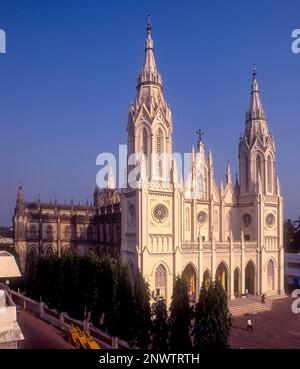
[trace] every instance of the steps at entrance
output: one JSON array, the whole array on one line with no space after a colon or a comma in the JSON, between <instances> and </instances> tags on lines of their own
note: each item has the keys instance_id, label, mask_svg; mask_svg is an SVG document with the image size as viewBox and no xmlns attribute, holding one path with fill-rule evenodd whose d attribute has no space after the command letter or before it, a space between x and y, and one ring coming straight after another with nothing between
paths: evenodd
<instances>
[{"instance_id":1,"label":"steps at entrance","mask_svg":"<svg viewBox=\"0 0 300 369\"><path fill-rule=\"evenodd\" d=\"M250 304L240 305L241 306L237 305L229 308L232 315L233 316L238 316L248 314L254 314L260 312L272 310L270 304L254 303L248 303Z\"/></svg>"},{"instance_id":2,"label":"steps at entrance","mask_svg":"<svg viewBox=\"0 0 300 369\"><path fill-rule=\"evenodd\" d=\"M280 299L287 298L287 295L283 294L280 295L276 294L266 296L265 304L261 303L261 296L256 296L250 295L246 298L238 298L229 301L229 309L233 317L234 316L239 316L249 314L255 314L257 313L271 310L273 301Z\"/></svg>"},{"instance_id":3,"label":"steps at entrance","mask_svg":"<svg viewBox=\"0 0 300 369\"><path fill-rule=\"evenodd\" d=\"M229 308L232 315L233 316L239 316L247 314L255 314L259 312L267 311L271 310L272 302L272 300L267 298L264 305L262 302L261 304L260 297L256 297L252 296L253 297L243 299L241 298L236 299L229 302Z\"/></svg>"}]
</instances>

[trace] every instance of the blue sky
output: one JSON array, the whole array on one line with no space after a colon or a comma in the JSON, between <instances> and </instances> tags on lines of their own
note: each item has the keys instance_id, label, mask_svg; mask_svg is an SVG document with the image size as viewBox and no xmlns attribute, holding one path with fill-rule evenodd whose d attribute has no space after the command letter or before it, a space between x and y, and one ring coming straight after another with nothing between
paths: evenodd
<instances>
[{"instance_id":1,"label":"blue sky","mask_svg":"<svg viewBox=\"0 0 300 369\"><path fill-rule=\"evenodd\" d=\"M295 218L300 212L299 200L300 176L299 166L300 148L299 142L300 92L300 54L291 53L291 30L300 27L300 2L291 0L274 1L167 1L75 1L34 1L0 0L0 28L7 32L7 54L0 54L0 225L10 225L14 206L18 180L23 182L26 200L33 200L39 192L42 201L48 201L56 196L61 203L74 197L75 202L91 200L98 168L95 163L97 154L104 151L117 152L119 143L125 143L128 106L134 100L136 80L143 61L146 20L146 14L151 13L156 59L163 78L165 96L171 105L174 129L174 150L186 153L197 138L195 132L200 126L205 132L204 140L206 150L212 149L218 182L224 175L228 159L234 174L238 168L237 151L239 137L244 127L244 116L249 100L252 66L256 62L262 100L267 112L269 128L275 137L277 160L277 171L280 177L285 206L285 217Z\"/></svg>"}]
</instances>

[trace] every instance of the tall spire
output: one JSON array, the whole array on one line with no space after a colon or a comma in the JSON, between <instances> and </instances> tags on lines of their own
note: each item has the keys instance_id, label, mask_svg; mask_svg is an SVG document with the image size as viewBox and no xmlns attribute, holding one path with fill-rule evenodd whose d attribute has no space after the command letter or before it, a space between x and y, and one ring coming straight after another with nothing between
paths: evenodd
<instances>
[{"instance_id":1,"label":"tall spire","mask_svg":"<svg viewBox=\"0 0 300 369\"><path fill-rule=\"evenodd\" d=\"M138 80L138 84L150 82L155 83L162 84L162 81L160 73L158 71L156 64L154 53L153 40L151 35L152 29L152 27L150 19L150 15L148 15L147 30L146 46L145 51L145 55L143 67Z\"/></svg>"},{"instance_id":2,"label":"tall spire","mask_svg":"<svg viewBox=\"0 0 300 369\"><path fill-rule=\"evenodd\" d=\"M265 112L260 99L258 82L257 80L257 76L256 65L254 65L252 76L251 92L249 110L247 111L246 120L259 119L266 119Z\"/></svg>"}]
</instances>

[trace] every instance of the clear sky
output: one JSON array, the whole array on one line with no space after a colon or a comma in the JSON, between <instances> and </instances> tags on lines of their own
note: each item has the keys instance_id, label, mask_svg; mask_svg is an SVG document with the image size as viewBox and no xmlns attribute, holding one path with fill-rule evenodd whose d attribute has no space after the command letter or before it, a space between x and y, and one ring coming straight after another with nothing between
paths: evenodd
<instances>
[{"instance_id":1,"label":"clear sky","mask_svg":"<svg viewBox=\"0 0 300 369\"><path fill-rule=\"evenodd\" d=\"M237 150L239 137L244 127L244 117L249 101L252 66L256 62L262 100L267 112L269 128L275 137L277 160L277 171L280 177L285 204L285 217L295 218L300 212L299 190L300 186L299 160L300 156L299 132L300 102L300 55L291 52L292 30L300 27L300 2L291 0L211 1L189 1L163 0L141 1L25 0L0 0L0 28L7 32L7 54L0 55L0 225L10 225L15 201L18 181L22 181L27 202L33 200L40 193L41 201L48 201L56 195L59 201L74 199L75 203L91 200L98 168L95 163L97 154L104 151L116 152L120 143L126 143L126 129L128 106L134 100L136 80L143 61L146 32L146 13L151 14L156 59L163 78L165 96L169 102L173 113L174 137L174 150L186 153L197 139L195 132L200 126L205 132L204 141L206 150L212 149L218 182L225 175L226 163L230 159L233 174L238 169Z\"/></svg>"}]
</instances>

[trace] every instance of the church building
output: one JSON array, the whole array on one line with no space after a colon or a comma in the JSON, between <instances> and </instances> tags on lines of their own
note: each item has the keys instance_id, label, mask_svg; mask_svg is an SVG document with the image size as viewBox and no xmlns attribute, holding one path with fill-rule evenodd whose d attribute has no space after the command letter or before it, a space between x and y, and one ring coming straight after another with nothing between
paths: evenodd
<instances>
[{"instance_id":1,"label":"church building","mask_svg":"<svg viewBox=\"0 0 300 369\"><path fill-rule=\"evenodd\" d=\"M172 136L173 128L171 111L163 93L162 79L155 60L150 20L148 22L144 63L138 78L136 97L130 108L127 128L128 134L128 157L135 153L142 153L147 162L143 167L143 179L137 189L127 186L121 193L121 258L129 263L135 270L139 269L149 283L153 297L162 296L170 303L174 278L181 274L187 281L191 298L196 298L203 281L216 278L220 280L230 299L245 293L274 295L284 293L283 205L279 180L275 172L275 143L267 124L265 110L260 99L256 68L253 72L249 107L246 112L244 133L238 143L239 176L233 181L229 164L227 164L226 180L219 185L215 181L213 156L210 150L207 155L202 138L202 132L199 130L199 140L196 148L192 147L190 173L183 182L177 175L176 163L173 159L170 165L161 158L166 154L172 156L173 150ZM128 161L128 173L132 166Z\"/></svg>"},{"instance_id":2,"label":"church building","mask_svg":"<svg viewBox=\"0 0 300 369\"><path fill-rule=\"evenodd\" d=\"M108 188L102 189L96 187L93 204L82 205L50 203L42 203L39 198L33 202L25 202L23 188L19 186L13 220L14 228L14 243L19 253L23 271L29 257L34 258L56 252L76 251L84 253L91 249L98 254L108 254L129 263L133 270L140 270L149 283L152 297L163 296L170 304L174 280L178 274L186 279L191 299L196 299L203 281L218 278L231 299L246 293L257 295L262 294L275 295L284 293L283 205L279 180L275 171L275 143L267 125L266 114L260 98L256 68L253 72L250 95L250 103L246 113L244 132L238 143L239 174L234 181L228 163L225 179L219 186L215 179L212 151L206 152L200 129L197 146L191 148L189 174L182 180L181 171L174 157L172 136L173 132L172 113L163 93L162 78L156 64L150 22L148 20L144 64L138 77L136 97L129 110L127 130L128 134L128 157L127 174L136 166L129 158L140 153L140 176L136 178L139 186L132 186L128 175L128 185L120 190L116 189L110 172Z\"/></svg>"}]
</instances>

